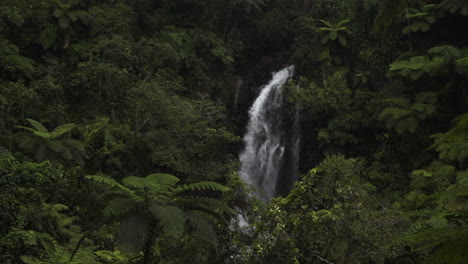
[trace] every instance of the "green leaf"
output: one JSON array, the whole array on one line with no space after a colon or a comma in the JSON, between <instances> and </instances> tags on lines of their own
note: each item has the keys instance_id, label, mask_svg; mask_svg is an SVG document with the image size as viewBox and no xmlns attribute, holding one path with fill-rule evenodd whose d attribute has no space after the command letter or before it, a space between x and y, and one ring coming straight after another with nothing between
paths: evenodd
<instances>
[{"instance_id":1,"label":"green leaf","mask_svg":"<svg viewBox=\"0 0 468 264\"><path fill-rule=\"evenodd\" d=\"M321 44L325 44L329 41L330 37L330 33L327 33L321 40Z\"/></svg>"},{"instance_id":2,"label":"green leaf","mask_svg":"<svg viewBox=\"0 0 468 264\"><path fill-rule=\"evenodd\" d=\"M334 31L330 33L330 39L332 40L336 40L336 39L338 36L337 32Z\"/></svg>"},{"instance_id":3,"label":"green leaf","mask_svg":"<svg viewBox=\"0 0 468 264\"><path fill-rule=\"evenodd\" d=\"M184 231L185 221L186 220L184 212L176 206L166 205L162 205L154 203L149 208L152 215L157 219L159 224L164 232L169 235L176 236L180 235Z\"/></svg>"},{"instance_id":4,"label":"green leaf","mask_svg":"<svg viewBox=\"0 0 468 264\"><path fill-rule=\"evenodd\" d=\"M100 175L87 175L86 178L93 181L106 184L107 185L111 187L114 187L120 190L124 193L128 195L133 199L138 200L138 198L133 191L122 185L115 180L111 178Z\"/></svg>"},{"instance_id":5,"label":"green leaf","mask_svg":"<svg viewBox=\"0 0 468 264\"><path fill-rule=\"evenodd\" d=\"M206 190L220 191L223 192L231 190L227 187L215 182L205 181L204 182L192 183L193 184L183 185L177 188L178 191L187 191Z\"/></svg>"},{"instance_id":6,"label":"green leaf","mask_svg":"<svg viewBox=\"0 0 468 264\"><path fill-rule=\"evenodd\" d=\"M71 21L69 17L67 16L63 16L59 18L59 25L62 29L66 29L70 24Z\"/></svg>"},{"instance_id":7,"label":"green leaf","mask_svg":"<svg viewBox=\"0 0 468 264\"><path fill-rule=\"evenodd\" d=\"M447 227L448 226L448 222L447 219L441 216L435 216L428 220L428 223L435 229L443 229Z\"/></svg>"},{"instance_id":8,"label":"green leaf","mask_svg":"<svg viewBox=\"0 0 468 264\"><path fill-rule=\"evenodd\" d=\"M64 15L64 10L56 8L53 13L53 16L57 18L59 18Z\"/></svg>"},{"instance_id":9,"label":"green leaf","mask_svg":"<svg viewBox=\"0 0 468 264\"><path fill-rule=\"evenodd\" d=\"M345 24L350 22L350 20L348 19L344 20L343 20L339 22L336 26L337 28L340 27Z\"/></svg>"},{"instance_id":10,"label":"green leaf","mask_svg":"<svg viewBox=\"0 0 468 264\"><path fill-rule=\"evenodd\" d=\"M347 41L345 37L340 35L338 38L339 41L342 46L345 47L347 46Z\"/></svg>"},{"instance_id":11,"label":"green leaf","mask_svg":"<svg viewBox=\"0 0 468 264\"><path fill-rule=\"evenodd\" d=\"M47 133L49 133L48 129L47 129L39 122L35 120L27 118L29 119L26 120L30 123L33 128L40 132Z\"/></svg>"},{"instance_id":12,"label":"green leaf","mask_svg":"<svg viewBox=\"0 0 468 264\"><path fill-rule=\"evenodd\" d=\"M104 209L103 211L106 215L110 216L119 215L123 215L135 209L135 205L136 205L134 200L123 198L116 198L112 200L111 200Z\"/></svg>"},{"instance_id":13,"label":"green leaf","mask_svg":"<svg viewBox=\"0 0 468 264\"><path fill-rule=\"evenodd\" d=\"M77 11L75 10L73 11L68 11L67 14L71 21L75 22L76 21L78 17L77 16Z\"/></svg>"},{"instance_id":14,"label":"green leaf","mask_svg":"<svg viewBox=\"0 0 468 264\"><path fill-rule=\"evenodd\" d=\"M44 49L46 50L50 48L55 42L57 38L57 30L54 28L48 28L41 32L39 39L39 42Z\"/></svg>"},{"instance_id":15,"label":"green leaf","mask_svg":"<svg viewBox=\"0 0 468 264\"><path fill-rule=\"evenodd\" d=\"M157 182L160 184L164 185L168 185L173 186L179 182L179 179L175 176L169 174L159 173L154 173L156 174L151 174L146 177L148 180Z\"/></svg>"},{"instance_id":16,"label":"green leaf","mask_svg":"<svg viewBox=\"0 0 468 264\"><path fill-rule=\"evenodd\" d=\"M334 28L332 24L325 20L321 19L318 20L330 28Z\"/></svg>"},{"instance_id":17,"label":"green leaf","mask_svg":"<svg viewBox=\"0 0 468 264\"><path fill-rule=\"evenodd\" d=\"M51 134L52 138L57 138L66 133L69 132L76 127L77 127L76 124L72 123L67 123L55 128L50 134Z\"/></svg>"}]
</instances>

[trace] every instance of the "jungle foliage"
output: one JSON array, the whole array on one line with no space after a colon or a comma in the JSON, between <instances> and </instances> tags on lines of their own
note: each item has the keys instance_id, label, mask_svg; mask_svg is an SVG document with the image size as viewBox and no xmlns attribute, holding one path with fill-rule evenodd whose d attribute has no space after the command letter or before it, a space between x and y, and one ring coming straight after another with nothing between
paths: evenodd
<instances>
[{"instance_id":1,"label":"jungle foliage","mask_svg":"<svg viewBox=\"0 0 468 264\"><path fill-rule=\"evenodd\" d=\"M58 263L122 264L235 263L432 263L459 264L468 263L468 75L467 0L172 0L106 0L86 1L64 0L0 0L0 264ZM238 95L268 80L269 72L291 64L296 65L296 76L283 87L287 103L300 109L301 125L300 177L290 194L265 204L255 199L250 186L245 186L236 173L249 96Z\"/></svg>"}]
</instances>

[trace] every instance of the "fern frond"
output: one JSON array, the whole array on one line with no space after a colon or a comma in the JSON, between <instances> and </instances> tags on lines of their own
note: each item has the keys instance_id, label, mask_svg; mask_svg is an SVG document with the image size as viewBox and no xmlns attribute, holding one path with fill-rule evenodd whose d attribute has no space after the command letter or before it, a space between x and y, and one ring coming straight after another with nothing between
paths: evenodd
<instances>
[{"instance_id":1,"label":"fern frond","mask_svg":"<svg viewBox=\"0 0 468 264\"><path fill-rule=\"evenodd\" d=\"M104 176L98 175L87 175L86 178L92 180L96 182L103 183L111 187L117 188L118 189L124 193L128 195L133 199L138 200L136 195L135 192L129 189L123 185L119 183L115 180Z\"/></svg>"},{"instance_id":2,"label":"fern frond","mask_svg":"<svg viewBox=\"0 0 468 264\"><path fill-rule=\"evenodd\" d=\"M399 17L403 14L408 5L408 4L407 0L386 0L382 5L380 9L379 13L376 18L374 24L374 31L378 31L382 29L384 27L386 27L390 25Z\"/></svg>"},{"instance_id":3,"label":"fern frond","mask_svg":"<svg viewBox=\"0 0 468 264\"><path fill-rule=\"evenodd\" d=\"M37 131L37 130L34 129L29 127L21 126L18 125L16 126L15 127L29 131L33 133Z\"/></svg>"},{"instance_id":4,"label":"fern frond","mask_svg":"<svg viewBox=\"0 0 468 264\"><path fill-rule=\"evenodd\" d=\"M122 219L118 237L118 248L122 251L126 253L136 254L142 250L144 245L148 238L151 234L152 225L150 219L144 216L140 215L132 215Z\"/></svg>"},{"instance_id":5,"label":"fern frond","mask_svg":"<svg viewBox=\"0 0 468 264\"><path fill-rule=\"evenodd\" d=\"M231 189L227 187L218 183L209 181L205 181L203 182L199 182L186 185L183 185L175 189L179 192L184 191L191 191L208 190L219 191L223 192L228 191Z\"/></svg>"},{"instance_id":6,"label":"fern frond","mask_svg":"<svg viewBox=\"0 0 468 264\"><path fill-rule=\"evenodd\" d=\"M43 124L35 120L31 119L28 118L27 120L36 131L44 133L49 133L49 130L43 126Z\"/></svg>"},{"instance_id":7,"label":"fern frond","mask_svg":"<svg viewBox=\"0 0 468 264\"><path fill-rule=\"evenodd\" d=\"M156 182L161 185L163 186L174 187L179 181L179 179L175 176L169 174L157 173L155 174L151 174L146 177L147 180L149 181Z\"/></svg>"},{"instance_id":8,"label":"fern frond","mask_svg":"<svg viewBox=\"0 0 468 264\"><path fill-rule=\"evenodd\" d=\"M188 224L194 229L196 235L203 240L214 244L218 241L217 240L216 234L213 229L213 225L209 222L206 220L206 216L203 212L194 210L191 210L186 213L187 219Z\"/></svg>"},{"instance_id":9,"label":"fern frond","mask_svg":"<svg viewBox=\"0 0 468 264\"><path fill-rule=\"evenodd\" d=\"M149 208L149 210L153 216L157 219L160 226L165 233L173 236L177 236L181 234L184 230L185 222L186 218L185 214L182 210L175 206L167 205L161 205L154 202Z\"/></svg>"},{"instance_id":10,"label":"fern frond","mask_svg":"<svg viewBox=\"0 0 468 264\"><path fill-rule=\"evenodd\" d=\"M76 127L77 127L76 124L72 123L67 123L62 125L58 127L57 127L51 132L49 133L51 134L52 138L57 138L66 133L70 131Z\"/></svg>"},{"instance_id":11,"label":"fern frond","mask_svg":"<svg viewBox=\"0 0 468 264\"><path fill-rule=\"evenodd\" d=\"M87 158L87 156L84 144L80 141L75 139L63 139L65 140L60 140L62 143L75 151L79 153L79 155L83 156L83 157Z\"/></svg>"},{"instance_id":12,"label":"fern frond","mask_svg":"<svg viewBox=\"0 0 468 264\"><path fill-rule=\"evenodd\" d=\"M47 146L44 144L39 144L39 145L34 154L34 157L36 161L42 161L46 159L46 154Z\"/></svg>"},{"instance_id":13,"label":"fern frond","mask_svg":"<svg viewBox=\"0 0 468 264\"><path fill-rule=\"evenodd\" d=\"M150 185L158 184L153 182L148 181L144 178L134 176L131 176L124 178L122 181L123 184L128 187L134 187L132 188L142 189L146 187L150 187Z\"/></svg>"},{"instance_id":14,"label":"fern frond","mask_svg":"<svg viewBox=\"0 0 468 264\"><path fill-rule=\"evenodd\" d=\"M116 199L112 199L104 209L103 211L105 215L112 216L124 215L125 214L135 209L136 204L134 200L123 198L114 198Z\"/></svg>"},{"instance_id":15,"label":"fern frond","mask_svg":"<svg viewBox=\"0 0 468 264\"><path fill-rule=\"evenodd\" d=\"M394 119L398 119L406 116L411 113L410 112L406 110L399 108L387 108L383 110L380 116L381 119L391 118Z\"/></svg>"},{"instance_id":16,"label":"fern frond","mask_svg":"<svg viewBox=\"0 0 468 264\"><path fill-rule=\"evenodd\" d=\"M238 213L227 205L227 204L220 200L212 198L206 197L190 197L183 202L186 207L194 209L195 208L201 209L206 212L211 213L224 214L229 214L234 215Z\"/></svg>"},{"instance_id":17,"label":"fern frond","mask_svg":"<svg viewBox=\"0 0 468 264\"><path fill-rule=\"evenodd\" d=\"M67 148L59 141L55 140L49 140L51 141L47 141L47 143L46 143L49 149L50 149L54 152L59 153L65 152L63 151Z\"/></svg>"}]
</instances>

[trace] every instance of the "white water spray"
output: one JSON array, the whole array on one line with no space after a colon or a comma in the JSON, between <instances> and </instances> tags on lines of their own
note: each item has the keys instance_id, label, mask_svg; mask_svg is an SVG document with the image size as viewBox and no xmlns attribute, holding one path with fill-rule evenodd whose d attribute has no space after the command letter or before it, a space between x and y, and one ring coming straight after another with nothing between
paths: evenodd
<instances>
[{"instance_id":1,"label":"white water spray","mask_svg":"<svg viewBox=\"0 0 468 264\"><path fill-rule=\"evenodd\" d=\"M298 132L298 113L296 108L293 118L293 122L287 127L285 106L282 94L282 87L286 82L294 73L294 66L290 66L273 74L273 78L262 90L249 111L249 121L247 127L247 131L244 137L245 149L240 155L241 168L240 173L241 178L246 182L254 186L258 197L265 202L287 190L290 190L295 180L297 167L299 141Z\"/></svg>"}]
</instances>

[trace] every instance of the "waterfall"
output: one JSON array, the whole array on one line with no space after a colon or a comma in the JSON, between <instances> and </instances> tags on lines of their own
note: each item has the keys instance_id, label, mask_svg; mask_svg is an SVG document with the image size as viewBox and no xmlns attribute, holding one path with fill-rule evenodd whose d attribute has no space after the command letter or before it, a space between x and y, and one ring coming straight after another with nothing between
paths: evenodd
<instances>
[{"instance_id":1,"label":"waterfall","mask_svg":"<svg viewBox=\"0 0 468 264\"><path fill-rule=\"evenodd\" d=\"M286 108L282 93L282 87L286 82L294 73L294 66L289 66L273 74L272 80L265 86L262 89L249 111L249 119L246 133L243 139L245 145L245 149L240 155L241 168L239 173L241 178L247 183L252 185L255 189L257 197L266 202L272 198L281 195L287 194L294 184L297 172L299 141L299 114L297 109L293 109L293 114L289 113Z\"/></svg>"}]
</instances>

